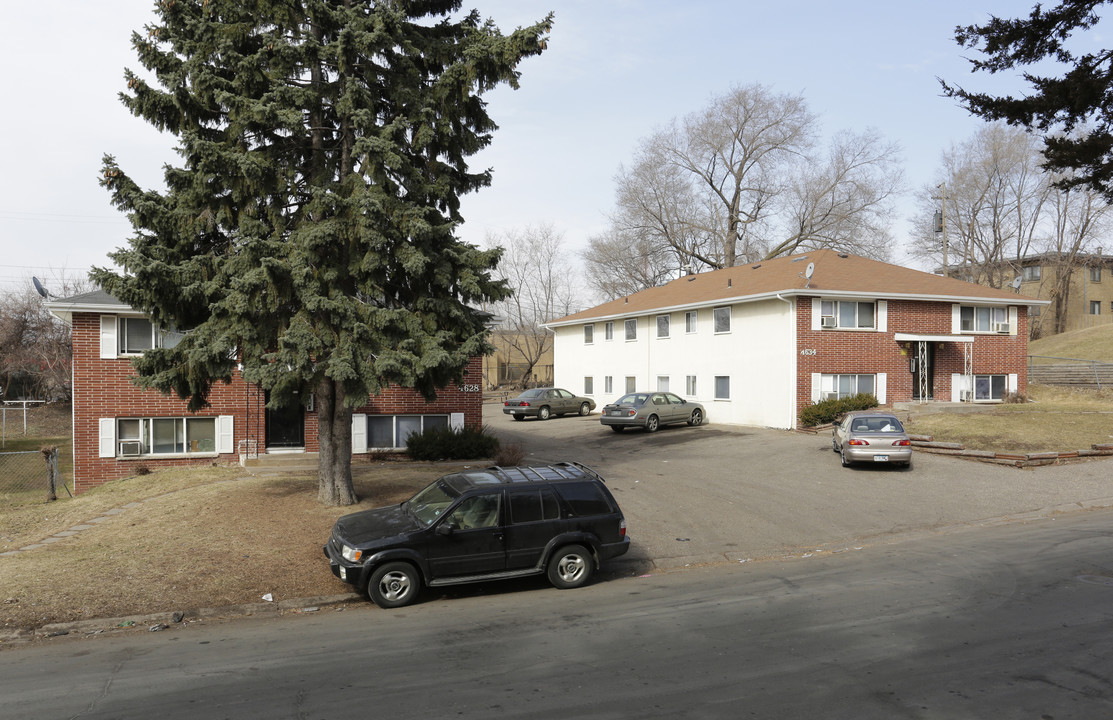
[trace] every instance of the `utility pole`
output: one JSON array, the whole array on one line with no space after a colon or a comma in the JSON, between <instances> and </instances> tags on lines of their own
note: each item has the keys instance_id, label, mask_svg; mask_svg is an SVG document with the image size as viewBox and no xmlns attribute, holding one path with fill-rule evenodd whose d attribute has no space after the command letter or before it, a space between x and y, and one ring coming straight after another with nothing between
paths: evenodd
<instances>
[{"instance_id":1,"label":"utility pole","mask_svg":"<svg viewBox=\"0 0 1113 720\"><path fill-rule=\"evenodd\" d=\"M941 190L941 195L932 197L932 199L942 199L941 212L936 214L935 233L942 233L942 268L944 277L949 276L948 265L948 248L946 214L946 206L947 194L946 183L944 182L936 187Z\"/></svg>"}]
</instances>

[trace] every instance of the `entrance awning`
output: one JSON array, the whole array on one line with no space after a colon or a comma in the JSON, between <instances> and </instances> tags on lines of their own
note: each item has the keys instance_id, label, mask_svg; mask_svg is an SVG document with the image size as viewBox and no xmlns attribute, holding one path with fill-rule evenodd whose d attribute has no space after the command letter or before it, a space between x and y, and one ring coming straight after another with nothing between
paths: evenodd
<instances>
[{"instance_id":1,"label":"entrance awning","mask_svg":"<svg viewBox=\"0 0 1113 720\"><path fill-rule=\"evenodd\" d=\"M958 335L940 334L936 335L928 334L895 333L894 340L898 342L906 341L940 342L973 343L975 337L968 335Z\"/></svg>"}]
</instances>

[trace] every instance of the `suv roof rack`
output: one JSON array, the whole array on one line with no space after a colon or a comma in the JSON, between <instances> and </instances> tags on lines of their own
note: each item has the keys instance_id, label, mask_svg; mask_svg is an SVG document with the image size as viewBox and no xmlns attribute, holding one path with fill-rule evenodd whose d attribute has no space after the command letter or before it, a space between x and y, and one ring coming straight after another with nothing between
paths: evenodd
<instances>
[{"instance_id":1,"label":"suv roof rack","mask_svg":"<svg viewBox=\"0 0 1113 720\"><path fill-rule=\"evenodd\" d=\"M573 461L566 461L543 466L521 466L505 467L496 465L488 467L488 471L496 472L508 482L544 482L562 479L578 479L587 476L603 481L602 477L596 472L583 464Z\"/></svg>"}]
</instances>

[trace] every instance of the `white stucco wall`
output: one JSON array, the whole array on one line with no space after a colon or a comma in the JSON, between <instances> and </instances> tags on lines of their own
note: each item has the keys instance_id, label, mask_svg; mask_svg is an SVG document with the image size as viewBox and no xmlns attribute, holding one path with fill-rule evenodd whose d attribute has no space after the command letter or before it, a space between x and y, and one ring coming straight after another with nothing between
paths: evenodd
<instances>
[{"instance_id":1,"label":"white stucco wall","mask_svg":"<svg viewBox=\"0 0 1113 720\"><path fill-rule=\"evenodd\" d=\"M635 377L636 390L657 390L660 377L668 377L668 389L682 397L697 400L706 405L709 422L789 428L795 424L795 384L796 372L795 305L778 299L731 305L731 332L714 333L713 307L697 308L696 332L686 333L685 311L671 312L669 338L657 338L657 314L638 316L636 341L625 340L623 319L614 319L613 339L605 339L605 321L595 322L593 343L585 344L583 324L555 328L555 384L578 393L585 393L585 378L592 378L592 396L600 406L626 393L626 377ZM715 398L716 376L730 377L730 399L724 400ZM687 376L696 376L696 395L687 394ZM612 377L612 390L606 391L606 377Z\"/></svg>"}]
</instances>

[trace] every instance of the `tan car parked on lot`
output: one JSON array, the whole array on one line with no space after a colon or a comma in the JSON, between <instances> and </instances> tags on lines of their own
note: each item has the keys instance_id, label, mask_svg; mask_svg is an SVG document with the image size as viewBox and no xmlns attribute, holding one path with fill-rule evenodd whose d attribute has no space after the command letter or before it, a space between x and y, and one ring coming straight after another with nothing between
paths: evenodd
<instances>
[{"instance_id":1,"label":"tan car parked on lot","mask_svg":"<svg viewBox=\"0 0 1113 720\"><path fill-rule=\"evenodd\" d=\"M910 439L898 418L894 415L883 411L856 411L847 414L833 429L832 449L840 454L844 468L856 462L900 464L910 468L912 461L912 449Z\"/></svg>"},{"instance_id":2,"label":"tan car parked on lot","mask_svg":"<svg viewBox=\"0 0 1113 720\"><path fill-rule=\"evenodd\" d=\"M518 397L504 401L503 412L517 420L522 420L528 416L535 416L540 420L546 420L553 416L558 416L574 412L582 416L587 416L596 407L596 403L589 398L576 395L567 390L559 388L535 388L524 391Z\"/></svg>"}]
</instances>

